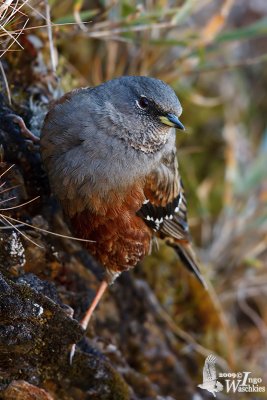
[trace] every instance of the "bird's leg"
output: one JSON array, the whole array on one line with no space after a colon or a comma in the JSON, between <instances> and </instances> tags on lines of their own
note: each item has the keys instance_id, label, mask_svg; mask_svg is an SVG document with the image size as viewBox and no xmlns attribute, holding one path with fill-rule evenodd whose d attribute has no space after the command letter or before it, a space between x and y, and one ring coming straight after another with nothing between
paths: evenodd
<instances>
[{"instance_id":1,"label":"bird's leg","mask_svg":"<svg viewBox=\"0 0 267 400\"><path fill-rule=\"evenodd\" d=\"M101 299L104 293L108 286L108 282L105 280L103 280L100 285L93 300L93 301L90 306L87 310L85 314L85 315L80 322L80 324L84 330L86 330L88 326L91 317L94 311ZM76 346L77 345L73 344L70 353L70 364L72 364L72 360L75 353Z\"/></svg>"},{"instance_id":2,"label":"bird's leg","mask_svg":"<svg viewBox=\"0 0 267 400\"><path fill-rule=\"evenodd\" d=\"M87 310L85 315L80 322L80 325L84 328L82 329L86 330L91 317L94 311L101 299L104 293L108 286L108 284L106 280L103 280L100 285L93 300L93 301L90 306Z\"/></svg>"}]
</instances>

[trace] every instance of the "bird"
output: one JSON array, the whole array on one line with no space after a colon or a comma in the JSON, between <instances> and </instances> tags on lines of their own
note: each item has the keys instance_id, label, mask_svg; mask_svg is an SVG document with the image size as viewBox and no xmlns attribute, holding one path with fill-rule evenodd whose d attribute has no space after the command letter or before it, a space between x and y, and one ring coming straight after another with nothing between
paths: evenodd
<instances>
[{"instance_id":1,"label":"bird","mask_svg":"<svg viewBox=\"0 0 267 400\"><path fill-rule=\"evenodd\" d=\"M215 364L216 364L216 358L214 355L210 355L206 357L203 370L203 383L197 386L208 391L213 394L214 397L216 397L216 392L219 392L223 390L223 385L218 381L217 380Z\"/></svg>"},{"instance_id":2,"label":"bird","mask_svg":"<svg viewBox=\"0 0 267 400\"><path fill-rule=\"evenodd\" d=\"M175 250L182 262L197 278L206 287L192 246L187 219L187 206L185 193L178 167L175 130L186 130L180 120L182 107L174 89L159 79L143 76L122 76L93 87L75 89L56 101L47 114L41 131L40 144L42 160L48 176L52 192L56 195L74 232L78 237L88 240L85 244L86 248L104 268L105 275L96 293L95 297L80 323L85 330L94 311L107 287L124 271L130 270L150 252L155 238L162 239Z\"/></svg>"}]
</instances>

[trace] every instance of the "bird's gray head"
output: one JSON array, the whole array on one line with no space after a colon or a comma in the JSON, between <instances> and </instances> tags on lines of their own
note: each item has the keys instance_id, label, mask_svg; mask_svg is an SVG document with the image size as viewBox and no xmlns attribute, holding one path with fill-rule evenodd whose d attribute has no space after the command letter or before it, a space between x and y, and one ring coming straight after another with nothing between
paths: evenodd
<instances>
[{"instance_id":1,"label":"bird's gray head","mask_svg":"<svg viewBox=\"0 0 267 400\"><path fill-rule=\"evenodd\" d=\"M118 136L122 139L127 141L131 146L146 153L154 152L161 148L166 142L170 131L170 127L185 129L179 119L183 109L173 89L169 86L160 80L152 78L140 76L126 76L109 81L93 89L97 95L96 98L99 105L100 119L98 123L102 122L105 127L110 126L110 134Z\"/></svg>"}]
</instances>

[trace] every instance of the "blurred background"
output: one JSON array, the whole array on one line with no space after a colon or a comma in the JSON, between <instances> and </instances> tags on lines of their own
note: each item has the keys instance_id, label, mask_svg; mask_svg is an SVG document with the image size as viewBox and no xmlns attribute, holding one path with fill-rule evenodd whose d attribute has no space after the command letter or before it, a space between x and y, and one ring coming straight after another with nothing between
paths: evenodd
<instances>
[{"instance_id":1,"label":"blurred background","mask_svg":"<svg viewBox=\"0 0 267 400\"><path fill-rule=\"evenodd\" d=\"M190 228L204 275L211 287L208 293L179 265L173 251L160 244L160 252L145 260L134 272L136 278L147 281L162 306L162 316L183 341L181 354L186 354L192 348L197 352L199 361L195 381L200 384L204 359L210 353L217 355L220 368L230 371L252 371L253 376L261 377L267 385L267 147L266 111L267 107L267 0L155 0L133 1L101 0L97 1L69 0L41 2L37 1L4 1L0 7L0 49L1 73L6 77L2 90L12 103L20 101L21 91L25 89L23 82L29 82L29 76L17 73L11 80L5 70L5 62L18 63L22 52L27 51L32 83L26 87L32 102L32 108L41 112L43 104L76 87L94 85L121 75L146 75L162 79L174 88L183 106L182 122L186 127L186 132L176 134L180 168L187 196ZM35 88L46 87L46 96ZM249 394L239 398L259 398Z\"/></svg>"}]
</instances>

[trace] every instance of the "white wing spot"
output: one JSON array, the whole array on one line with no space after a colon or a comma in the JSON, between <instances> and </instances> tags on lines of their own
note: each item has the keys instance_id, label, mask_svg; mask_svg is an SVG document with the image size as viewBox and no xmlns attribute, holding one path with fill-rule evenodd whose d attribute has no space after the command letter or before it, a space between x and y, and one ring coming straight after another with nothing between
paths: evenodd
<instances>
[{"instance_id":1,"label":"white wing spot","mask_svg":"<svg viewBox=\"0 0 267 400\"><path fill-rule=\"evenodd\" d=\"M176 212L174 213L178 213L178 211L179 211L182 200L182 196L180 195L179 201L177 206L174 211Z\"/></svg>"}]
</instances>

